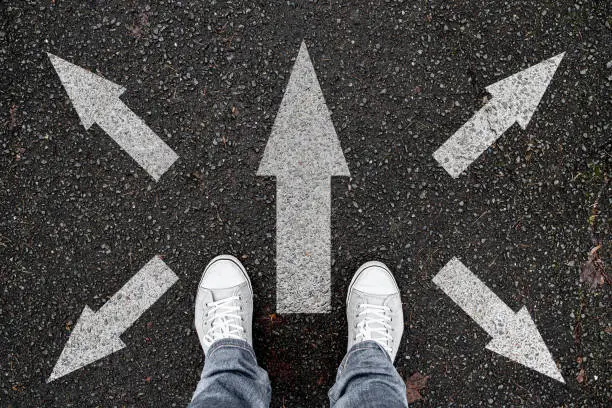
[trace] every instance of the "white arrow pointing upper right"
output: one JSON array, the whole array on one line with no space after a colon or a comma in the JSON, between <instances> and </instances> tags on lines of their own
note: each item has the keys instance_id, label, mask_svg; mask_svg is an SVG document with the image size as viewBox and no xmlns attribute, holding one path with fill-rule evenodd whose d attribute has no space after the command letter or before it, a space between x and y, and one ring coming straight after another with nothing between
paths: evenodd
<instances>
[{"instance_id":1,"label":"white arrow pointing upper right","mask_svg":"<svg viewBox=\"0 0 612 408\"><path fill-rule=\"evenodd\" d=\"M509 128L516 122L525 129L555 73L565 53L556 56L493 84L485 88L494 97L441 146L433 155L436 161L455 179L493 143Z\"/></svg>"},{"instance_id":2,"label":"white arrow pointing upper right","mask_svg":"<svg viewBox=\"0 0 612 408\"><path fill-rule=\"evenodd\" d=\"M487 345L486 348L561 382L565 382L538 330L525 307L521 308L519 312L515 313L464 265L457 258L453 258L432 280L441 289L493 338Z\"/></svg>"}]
</instances>

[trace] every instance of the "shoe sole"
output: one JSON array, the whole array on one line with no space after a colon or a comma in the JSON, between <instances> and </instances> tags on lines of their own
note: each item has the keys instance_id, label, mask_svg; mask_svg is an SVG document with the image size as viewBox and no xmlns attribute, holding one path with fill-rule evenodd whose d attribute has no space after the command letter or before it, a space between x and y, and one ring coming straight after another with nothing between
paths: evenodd
<instances>
[{"instance_id":1,"label":"shoe sole","mask_svg":"<svg viewBox=\"0 0 612 408\"><path fill-rule=\"evenodd\" d=\"M393 281L396 289L399 294L400 290L398 285L393 274L390 270L384 263L377 261L369 261L360 266L354 275L352 279L347 292L346 305L348 305L354 284L358 277L367 269L371 267L379 267L386 271Z\"/></svg>"}]
</instances>

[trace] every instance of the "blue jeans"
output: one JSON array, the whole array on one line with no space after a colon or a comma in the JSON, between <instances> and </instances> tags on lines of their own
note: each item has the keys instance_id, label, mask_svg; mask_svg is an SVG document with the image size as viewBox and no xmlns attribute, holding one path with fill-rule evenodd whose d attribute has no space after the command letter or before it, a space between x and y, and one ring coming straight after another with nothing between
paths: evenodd
<instances>
[{"instance_id":1,"label":"blue jeans","mask_svg":"<svg viewBox=\"0 0 612 408\"><path fill-rule=\"evenodd\" d=\"M209 350L201 377L188 408L269 408L271 397L271 388L267 372L257 365L255 354L251 346L243 340L225 339L214 343ZM371 340L354 345L344 358L338 370L335 384L329 392L330 407L335 408L352 408L356 407L377 408L407 408L405 383L395 369L387 353L376 343Z\"/></svg>"}]
</instances>

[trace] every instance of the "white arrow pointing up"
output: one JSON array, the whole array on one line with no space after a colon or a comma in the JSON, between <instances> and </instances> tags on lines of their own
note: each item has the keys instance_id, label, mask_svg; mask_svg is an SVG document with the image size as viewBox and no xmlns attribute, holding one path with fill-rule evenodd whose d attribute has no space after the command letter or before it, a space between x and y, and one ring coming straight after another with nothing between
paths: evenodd
<instances>
[{"instance_id":1,"label":"white arrow pointing up","mask_svg":"<svg viewBox=\"0 0 612 408\"><path fill-rule=\"evenodd\" d=\"M126 347L119 336L126 330L179 279L173 272L159 257L155 257L138 272L103 306L97 312L93 312L89 307L85 307L70 336L47 382L50 382L69 373Z\"/></svg>"},{"instance_id":2,"label":"white arrow pointing up","mask_svg":"<svg viewBox=\"0 0 612 408\"><path fill-rule=\"evenodd\" d=\"M455 257L432 279L434 283L441 289L456 303L480 326L493 338L487 345L486 348L565 384L565 382L538 330L525 307L521 308L519 312L515 313L466 267Z\"/></svg>"},{"instance_id":3,"label":"white arrow pointing up","mask_svg":"<svg viewBox=\"0 0 612 408\"><path fill-rule=\"evenodd\" d=\"M294 66L257 174L261 176L276 176L277 188L276 224L277 272L277 310L282 313L322 313L330 311L331 263L331 176L351 176L305 44L303 41Z\"/></svg>"},{"instance_id":4,"label":"white arrow pointing up","mask_svg":"<svg viewBox=\"0 0 612 408\"><path fill-rule=\"evenodd\" d=\"M516 122L525 130L565 53L560 54L491 85L486 88L493 98L438 149L433 155L437 161L453 178L457 177L510 127Z\"/></svg>"},{"instance_id":5,"label":"white arrow pointing up","mask_svg":"<svg viewBox=\"0 0 612 408\"><path fill-rule=\"evenodd\" d=\"M84 127L88 129L96 122L122 148L157 181L178 158L177 154L163 141L135 114L118 98L126 89L49 53L48 55Z\"/></svg>"}]
</instances>

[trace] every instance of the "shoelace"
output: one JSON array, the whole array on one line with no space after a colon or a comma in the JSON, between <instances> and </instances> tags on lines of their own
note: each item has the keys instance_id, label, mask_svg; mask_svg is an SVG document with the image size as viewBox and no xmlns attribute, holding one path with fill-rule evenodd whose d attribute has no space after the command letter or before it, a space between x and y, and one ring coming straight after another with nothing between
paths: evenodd
<instances>
[{"instance_id":1,"label":"shoelace","mask_svg":"<svg viewBox=\"0 0 612 408\"><path fill-rule=\"evenodd\" d=\"M205 336L203 340L206 346L208 347L217 340L224 338L245 339L245 331L241 323L243 319L237 313L242 309L238 303L240 296L233 296L223 299L207 303L206 306L210 308L206 316L205 323L211 323L211 328Z\"/></svg>"},{"instance_id":2,"label":"shoelace","mask_svg":"<svg viewBox=\"0 0 612 408\"><path fill-rule=\"evenodd\" d=\"M393 338L391 334L392 330L391 325L391 317L388 315L391 311L390 307L367 304L359 304L357 309L361 311L357 315L358 322L356 326L356 341L372 340L380 344L391 356L392 352L392 344Z\"/></svg>"}]
</instances>

